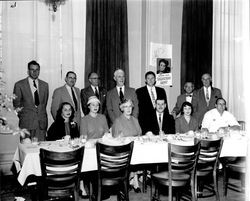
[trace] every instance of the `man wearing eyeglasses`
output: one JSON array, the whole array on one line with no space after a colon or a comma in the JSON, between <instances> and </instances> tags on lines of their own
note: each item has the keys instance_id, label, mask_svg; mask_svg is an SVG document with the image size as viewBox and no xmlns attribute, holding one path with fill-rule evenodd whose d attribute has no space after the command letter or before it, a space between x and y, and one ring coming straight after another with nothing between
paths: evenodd
<instances>
[{"instance_id":1,"label":"man wearing eyeglasses","mask_svg":"<svg viewBox=\"0 0 250 201\"><path fill-rule=\"evenodd\" d=\"M46 140L45 138L48 122L46 108L49 94L49 90L48 83L38 79L40 72L40 65L36 61L32 61L28 63L28 77L19 81L15 84L13 93L17 96L13 101L13 105L15 109L18 114L19 120L19 127L23 129L24 128L30 132L31 138L36 137L40 141Z\"/></svg>"},{"instance_id":2,"label":"man wearing eyeglasses","mask_svg":"<svg viewBox=\"0 0 250 201\"><path fill-rule=\"evenodd\" d=\"M75 86L76 81L77 77L75 72L71 71L68 71L66 75L65 80L66 84L65 85L54 90L52 97L51 112L52 116L54 120L56 119L57 111L61 104L61 103L66 102L70 103L73 107L75 112L74 122L75 121L79 127L80 125L80 120L81 116L80 107L80 89L76 87Z\"/></svg>"},{"instance_id":3,"label":"man wearing eyeglasses","mask_svg":"<svg viewBox=\"0 0 250 201\"><path fill-rule=\"evenodd\" d=\"M100 81L98 74L94 72L92 72L88 74L88 78L90 85L85 88L81 90L81 100L82 110L85 116L86 115L89 113L89 109L87 105L87 104L89 97L94 96L95 96L99 99L100 103L100 105L98 113L105 114L106 114L106 106L105 108L106 102L106 96L107 92L106 89L100 86Z\"/></svg>"}]
</instances>

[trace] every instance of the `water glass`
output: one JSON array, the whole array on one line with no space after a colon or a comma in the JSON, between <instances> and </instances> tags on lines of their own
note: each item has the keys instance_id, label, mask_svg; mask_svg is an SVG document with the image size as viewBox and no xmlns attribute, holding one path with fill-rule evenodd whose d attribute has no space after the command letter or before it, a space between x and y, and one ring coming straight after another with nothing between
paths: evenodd
<instances>
[{"instance_id":1,"label":"water glass","mask_svg":"<svg viewBox=\"0 0 250 201\"><path fill-rule=\"evenodd\" d=\"M33 145L34 144L38 144L38 138L36 137L32 137L31 141Z\"/></svg>"}]
</instances>

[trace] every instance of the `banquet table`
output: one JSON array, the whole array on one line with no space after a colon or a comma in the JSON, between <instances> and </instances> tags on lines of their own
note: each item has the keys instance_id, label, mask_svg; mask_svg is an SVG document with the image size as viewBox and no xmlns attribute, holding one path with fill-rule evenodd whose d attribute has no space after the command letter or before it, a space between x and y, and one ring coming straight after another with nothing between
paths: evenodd
<instances>
[{"instance_id":1,"label":"banquet table","mask_svg":"<svg viewBox=\"0 0 250 201\"><path fill-rule=\"evenodd\" d=\"M168 162L168 142L172 143L185 145L193 144L194 141L193 138L183 139L167 138L169 139L162 139L158 137L153 138L137 137L131 138L128 137L123 139L126 143L132 140L134 141L134 147L131 160L131 165L145 164L164 163ZM17 171L18 173L19 171L18 180L21 185L24 185L26 180L30 175L41 176L41 171L39 155L39 149L42 148L59 151L68 151L72 150L72 146L65 145L60 141L45 141L38 144L19 144L16 151L14 155L13 161ZM223 147L222 148L220 157L229 156L246 156L247 152L247 146L248 142L246 137L241 136L236 138L230 137L224 139ZM95 146L96 140L89 140L85 145L84 158L83 156L82 172L85 172L97 170L97 166L96 151ZM98 141L102 141L101 139Z\"/></svg>"}]
</instances>

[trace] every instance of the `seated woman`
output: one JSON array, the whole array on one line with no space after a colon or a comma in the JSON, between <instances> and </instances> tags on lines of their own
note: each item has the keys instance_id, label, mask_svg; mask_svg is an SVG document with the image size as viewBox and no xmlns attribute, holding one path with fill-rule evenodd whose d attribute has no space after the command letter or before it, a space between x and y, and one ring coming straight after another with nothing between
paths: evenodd
<instances>
[{"instance_id":1,"label":"seated woman","mask_svg":"<svg viewBox=\"0 0 250 201\"><path fill-rule=\"evenodd\" d=\"M65 136L68 135L72 138L80 137L79 136L79 130L76 122L73 121L74 115L74 109L71 104L67 102L63 102L60 106L57 112L56 118L55 120L50 127L47 133L47 140L56 140L61 139Z\"/></svg>"},{"instance_id":2,"label":"seated woman","mask_svg":"<svg viewBox=\"0 0 250 201\"><path fill-rule=\"evenodd\" d=\"M176 133L187 133L189 131L194 131L198 130L198 122L192 115L193 111L193 107L191 103L187 102L185 102L182 104L181 111L181 116L175 120L175 127Z\"/></svg>"},{"instance_id":3,"label":"seated woman","mask_svg":"<svg viewBox=\"0 0 250 201\"><path fill-rule=\"evenodd\" d=\"M133 104L132 100L128 99L128 100L125 99L120 105L120 109L122 112L122 113L115 121L112 127L112 133L113 137L117 137L138 136L142 134L142 131L138 121L135 117L132 116L132 110L134 105Z\"/></svg>"},{"instance_id":4,"label":"seated woman","mask_svg":"<svg viewBox=\"0 0 250 201\"><path fill-rule=\"evenodd\" d=\"M100 103L99 99L95 96L91 96L88 100L87 105L89 109L89 113L81 119L81 123L80 130L81 135L86 136L87 136L88 139L92 139L101 138L104 134L104 133L109 131L109 130L106 118L104 115L98 113L100 107Z\"/></svg>"},{"instance_id":5,"label":"seated woman","mask_svg":"<svg viewBox=\"0 0 250 201\"><path fill-rule=\"evenodd\" d=\"M116 119L112 127L112 133L113 137L121 137L134 136L138 136L142 134L142 131L139 124L137 119L131 115L132 113L133 105L134 107L132 100L128 99L128 100L125 99L120 105L120 109L122 112L121 116ZM131 187L133 187L135 192L137 193L141 192L140 187L139 189L138 177L137 172L131 172L130 175L130 183Z\"/></svg>"}]
</instances>

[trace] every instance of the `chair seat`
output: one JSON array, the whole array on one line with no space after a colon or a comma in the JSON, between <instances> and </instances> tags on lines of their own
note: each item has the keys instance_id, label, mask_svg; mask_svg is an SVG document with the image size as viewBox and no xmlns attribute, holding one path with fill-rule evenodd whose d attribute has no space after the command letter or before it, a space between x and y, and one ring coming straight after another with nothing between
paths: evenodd
<instances>
[{"instance_id":1,"label":"chair seat","mask_svg":"<svg viewBox=\"0 0 250 201\"><path fill-rule=\"evenodd\" d=\"M191 176L189 174L181 173L172 173L172 186L179 187L177 186L182 186L186 185L188 181L189 181ZM168 185L169 183L169 172L167 171L162 171L164 172L160 172L152 174L152 179L156 180L160 183L164 185Z\"/></svg>"},{"instance_id":2,"label":"chair seat","mask_svg":"<svg viewBox=\"0 0 250 201\"><path fill-rule=\"evenodd\" d=\"M203 166L201 167L200 165L200 168L198 163L197 168L197 170L196 175L199 176L206 176L212 173L213 169L213 167L211 166L206 166L208 167Z\"/></svg>"},{"instance_id":3,"label":"chair seat","mask_svg":"<svg viewBox=\"0 0 250 201\"><path fill-rule=\"evenodd\" d=\"M246 162L245 160L243 161L239 161L232 163L230 163L226 164L226 168L232 171L238 172L241 173L246 173Z\"/></svg>"},{"instance_id":4,"label":"chair seat","mask_svg":"<svg viewBox=\"0 0 250 201\"><path fill-rule=\"evenodd\" d=\"M102 179L102 185L106 186L110 186L122 184L120 183L124 181L124 178L120 177L118 178L114 178L110 179L106 178Z\"/></svg>"}]
</instances>

